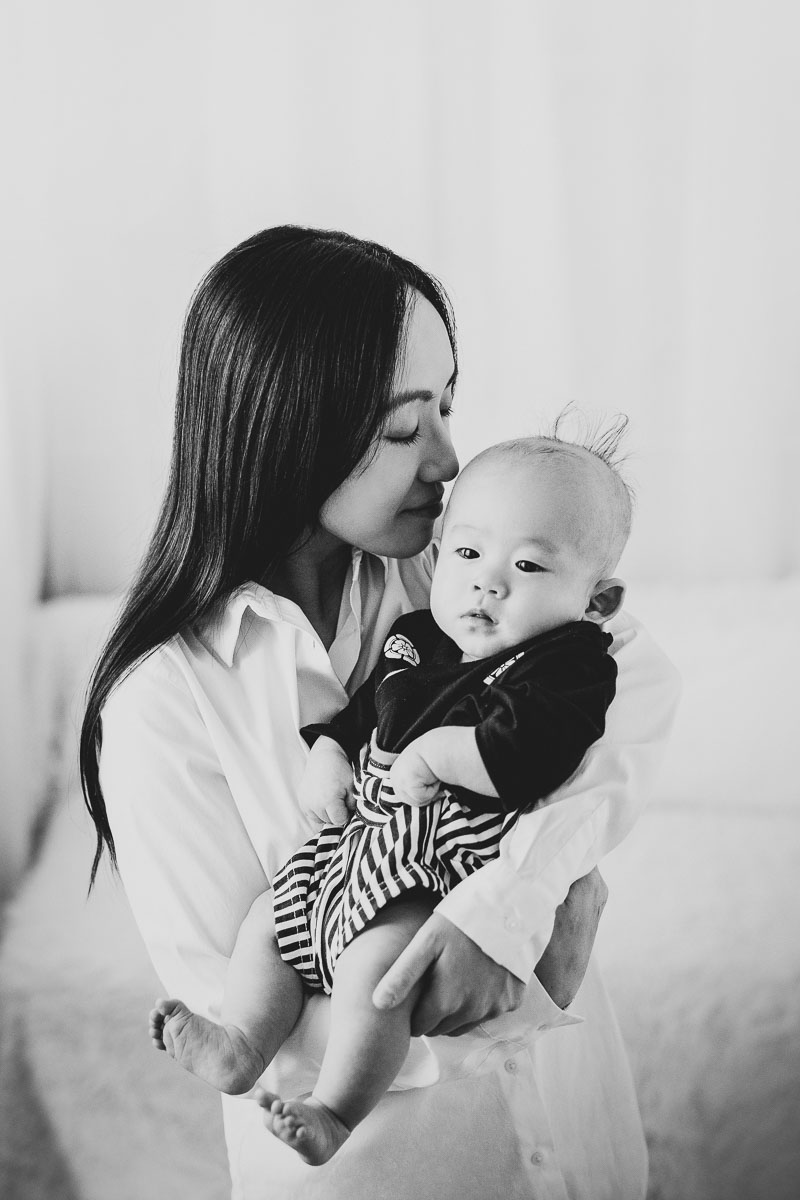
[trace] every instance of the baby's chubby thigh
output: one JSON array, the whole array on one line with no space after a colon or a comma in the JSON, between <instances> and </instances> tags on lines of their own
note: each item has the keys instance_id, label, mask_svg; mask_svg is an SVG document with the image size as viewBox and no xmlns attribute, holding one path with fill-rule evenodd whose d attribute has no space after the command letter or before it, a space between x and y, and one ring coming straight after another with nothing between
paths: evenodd
<instances>
[{"instance_id":1,"label":"baby's chubby thigh","mask_svg":"<svg viewBox=\"0 0 800 1200\"><path fill-rule=\"evenodd\" d=\"M372 994L377 984L429 918L437 902L437 896L420 889L391 900L381 909L363 930L352 939L339 956L334 971L334 998L358 1005L365 1002L372 1008ZM419 990L417 984L408 998L412 1004Z\"/></svg>"}]
</instances>

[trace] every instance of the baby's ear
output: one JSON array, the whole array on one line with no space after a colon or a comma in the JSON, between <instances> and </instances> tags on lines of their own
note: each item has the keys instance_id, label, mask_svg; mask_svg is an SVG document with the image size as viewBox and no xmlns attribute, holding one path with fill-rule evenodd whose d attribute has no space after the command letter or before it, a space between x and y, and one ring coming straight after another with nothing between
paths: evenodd
<instances>
[{"instance_id":1,"label":"baby's ear","mask_svg":"<svg viewBox=\"0 0 800 1200\"><path fill-rule=\"evenodd\" d=\"M601 625L616 614L622 606L626 591L626 585L620 578L602 579L593 587L583 618Z\"/></svg>"}]
</instances>

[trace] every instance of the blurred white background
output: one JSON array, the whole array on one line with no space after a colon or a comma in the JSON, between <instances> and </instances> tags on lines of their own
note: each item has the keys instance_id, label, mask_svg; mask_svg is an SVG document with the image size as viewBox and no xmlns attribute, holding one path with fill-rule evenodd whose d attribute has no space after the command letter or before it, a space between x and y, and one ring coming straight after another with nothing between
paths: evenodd
<instances>
[{"instance_id":1,"label":"blurred white background","mask_svg":"<svg viewBox=\"0 0 800 1200\"><path fill-rule=\"evenodd\" d=\"M463 367L454 430L463 460L494 439L536 430L570 400L591 414L626 412L631 416L629 473L640 496L634 531L623 565L634 599L637 583L780 578L800 568L800 506L795 463L800 445L800 159L800 11L787 0L683 0L667 5L615 0L611 3L451 0L304 0L140 0L136 5L104 0L4 0L0 57L4 220L0 224L0 541L7 581L0 598L5 668L0 686L0 758L8 810L27 804L18 698L26 676L19 652L31 603L46 598L124 589L149 533L165 481L180 326L192 288L215 259L255 230L283 221L337 227L387 243L440 275L455 301ZM4 841L6 858L20 858L13 828Z\"/></svg>"},{"instance_id":2,"label":"blurred white background","mask_svg":"<svg viewBox=\"0 0 800 1200\"><path fill-rule=\"evenodd\" d=\"M535 431L570 401L591 415L629 413L629 472L639 496L634 533L623 563L632 609L644 617L684 672L685 697L660 795L608 871L613 897L600 934L643 1105L653 1167L651 1200L790 1200L800 1186L795 1133L800 1071L786 1048L796 1044L800 965L787 940L797 927L796 673L800 672L800 335L800 7L788 0L545 0L69 0L4 0L0 8L0 256L0 897L28 877L11 912L5 966L16 1005L0 1048L29 1091L8 1071L12 1114L47 1111L52 1157L37 1133L16 1178L40 1179L13 1196L125 1196L118 1157L134 1195L181 1196L192 1168L202 1175L208 1116L189 1119L198 1141L177 1172L152 1153L163 1123L180 1111L169 1092L136 1150L116 1082L143 1070L138 1095L155 1093L139 1047L139 1000L127 1002L130 1054L123 1067L109 1051L99 1083L66 1058L75 1029L91 1034L99 1007L83 981L106 979L111 947L147 997L152 986L133 933L111 901L83 905L90 850L75 783L74 724L87 663L144 546L165 482L181 320L193 288L215 259L256 230L286 221L342 229L386 243L439 275L456 305L462 365L453 430L463 460L500 437ZM92 1121L74 1099L78 1079L91 1091ZM45 851L30 868L30 848L49 821ZM73 989L79 1017L62 1013L63 990ZM49 1016L29 999L51 992L57 1001ZM108 1151L112 1190L95 1159ZM59 945L59 967L38 950ZM182 1147L186 1130L163 1146Z\"/></svg>"},{"instance_id":3,"label":"blurred white background","mask_svg":"<svg viewBox=\"0 0 800 1200\"><path fill-rule=\"evenodd\" d=\"M463 456L506 434L533 429L570 399L591 411L627 411L640 514L625 566L631 577L694 579L782 574L800 565L800 528L794 460L799 440L800 208L800 12L789 1L683 0L665 5L619 0L610 3L450 0L272 2L263 0L4 1L1 73L4 135L2 426L14 435L12 463L29 590L56 594L120 588L129 576L156 511L166 468L179 327L191 291L211 262L251 232L282 221L337 227L386 242L436 272L452 293L460 330L463 368L455 429Z\"/></svg>"}]
</instances>

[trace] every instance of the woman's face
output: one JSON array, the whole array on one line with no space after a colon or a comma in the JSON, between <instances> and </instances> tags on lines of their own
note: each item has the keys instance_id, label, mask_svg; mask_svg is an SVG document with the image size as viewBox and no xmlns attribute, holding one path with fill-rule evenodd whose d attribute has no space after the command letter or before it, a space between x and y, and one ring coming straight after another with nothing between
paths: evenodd
<instances>
[{"instance_id":1,"label":"woman's face","mask_svg":"<svg viewBox=\"0 0 800 1200\"><path fill-rule=\"evenodd\" d=\"M422 295L416 293L408 318L405 352L396 377L389 418L373 452L324 503L320 515L321 528L340 541L373 553L398 558L410 557L424 549L431 539L435 520L442 511L443 483L456 477L458 464L447 424L452 405L454 362L447 331L434 307Z\"/></svg>"}]
</instances>

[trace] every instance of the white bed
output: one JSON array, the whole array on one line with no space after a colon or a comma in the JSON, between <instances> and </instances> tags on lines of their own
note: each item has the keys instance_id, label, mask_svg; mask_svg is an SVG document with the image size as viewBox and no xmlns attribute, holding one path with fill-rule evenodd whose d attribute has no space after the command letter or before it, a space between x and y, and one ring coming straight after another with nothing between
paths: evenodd
<instances>
[{"instance_id":1,"label":"white bed","mask_svg":"<svg viewBox=\"0 0 800 1200\"><path fill-rule=\"evenodd\" d=\"M597 950L631 1055L651 1154L650 1200L792 1200L800 1195L800 894L800 788L794 768L796 680L800 675L800 579L765 586L639 591L636 607L684 673L684 701L661 786L633 834L603 865L611 891ZM5 1200L217 1200L227 1195L225 1162L217 1097L150 1049L145 1032L146 1013L158 987L127 910L122 890L104 870L91 901L84 899L93 842L80 797L74 764L75 700L87 661L114 606L107 597L44 604L36 614L38 739L39 849L6 915L0 968L0 1193Z\"/></svg>"}]
</instances>

